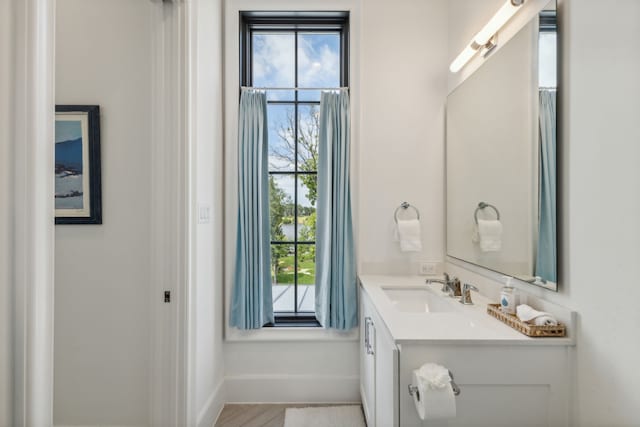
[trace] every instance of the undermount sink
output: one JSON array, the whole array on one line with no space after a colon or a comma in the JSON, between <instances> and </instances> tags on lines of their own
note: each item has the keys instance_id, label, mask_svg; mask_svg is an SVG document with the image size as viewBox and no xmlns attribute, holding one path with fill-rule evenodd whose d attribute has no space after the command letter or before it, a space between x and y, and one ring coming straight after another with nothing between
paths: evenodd
<instances>
[{"instance_id":1,"label":"undermount sink","mask_svg":"<svg viewBox=\"0 0 640 427\"><path fill-rule=\"evenodd\" d=\"M443 297L439 296L428 289L414 288L382 287L382 289L393 305L399 311L413 313L426 313L449 312L454 311L451 305Z\"/></svg>"}]
</instances>

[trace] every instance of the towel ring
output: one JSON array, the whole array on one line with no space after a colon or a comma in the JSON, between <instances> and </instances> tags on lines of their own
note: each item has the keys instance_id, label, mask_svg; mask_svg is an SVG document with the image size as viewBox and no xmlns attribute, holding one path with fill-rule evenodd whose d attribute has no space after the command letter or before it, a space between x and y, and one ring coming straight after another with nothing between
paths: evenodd
<instances>
[{"instance_id":1,"label":"towel ring","mask_svg":"<svg viewBox=\"0 0 640 427\"><path fill-rule=\"evenodd\" d=\"M500 220L500 213L498 209L493 205L489 204L485 202L479 202L478 207L475 209L474 214L474 219L476 224L478 224L478 219L477 215L479 210L487 208L491 208L495 211L497 218L497 220Z\"/></svg>"},{"instance_id":2,"label":"towel ring","mask_svg":"<svg viewBox=\"0 0 640 427\"><path fill-rule=\"evenodd\" d=\"M395 210L394 217L396 223L398 223L398 214L401 208L402 209L407 210L410 206L415 211L418 221L420 218L420 214L416 207L411 205L407 202L402 202L400 206Z\"/></svg>"}]
</instances>

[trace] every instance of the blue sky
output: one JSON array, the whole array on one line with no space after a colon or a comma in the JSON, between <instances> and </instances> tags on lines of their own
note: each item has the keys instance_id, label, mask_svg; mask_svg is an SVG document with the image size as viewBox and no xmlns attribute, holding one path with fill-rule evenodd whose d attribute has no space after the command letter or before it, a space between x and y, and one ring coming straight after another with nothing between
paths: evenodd
<instances>
[{"instance_id":1,"label":"blue sky","mask_svg":"<svg viewBox=\"0 0 640 427\"><path fill-rule=\"evenodd\" d=\"M557 59L556 44L557 32L541 32L539 40L539 87L557 87Z\"/></svg>"},{"instance_id":2,"label":"blue sky","mask_svg":"<svg viewBox=\"0 0 640 427\"><path fill-rule=\"evenodd\" d=\"M80 138L82 134L81 129L81 122L78 120L56 120L55 125L55 142L61 142Z\"/></svg>"},{"instance_id":3,"label":"blue sky","mask_svg":"<svg viewBox=\"0 0 640 427\"><path fill-rule=\"evenodd\" d=\"M340 87L340 38L338 33L299 33L298 44L298 87ZM295 35L279 33L253 33L253 87L295 87ZM270 105L268 111L269 124L269 141L270 149L282 149L284 145L278 134L279 127L287 125L287 116L293 114L293 105ZM272 170L293 171L293 165L276 158L270 154L270 166ZM270 91L267 99L286 101L294 99L294 91ZM278 179L278 185L293 199L294 184L292 179ZM319 101L319 91L300 91L299 100ZM298 182L298 203L304 206L311 206L306 196L306 189ZM305 108L300 108L301 114L309 110Z\"/></svg>"},{"instance_id":4,"label":"blue sky","mask_svg":"<svg viewBox=\"0 0 640 427\"><path fill-rule=\"evenodd\" d=\"M254 33L253 42L253 85L257 87L295 87L295 43L294 34ZM298 43L298 58L299 72L298 79L299 87L338 87L340 83L340 66L339 47L340 39L338 33L300 33ZM292 92L279 91L270 95L282 100L292 99Z\"/></svg>"}]
</instances>

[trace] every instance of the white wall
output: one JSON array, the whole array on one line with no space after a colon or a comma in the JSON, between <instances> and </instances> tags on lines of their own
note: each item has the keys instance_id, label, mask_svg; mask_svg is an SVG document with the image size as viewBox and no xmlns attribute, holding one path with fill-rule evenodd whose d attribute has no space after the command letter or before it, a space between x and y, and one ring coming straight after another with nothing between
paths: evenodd
<instances>
[{"instance_id":1,"label":"white wall","mask_svg":"<svg viewBox=\"0 0 640 427\"><path fill-rule=\"evenodd\" d=\"M150 20L152 2L123 0L57 0L56 80L56 104L99 104L101 108L101 136L103 225L56 225L55 403L54 420L57 425L145 425L148 419L149 309L149 266L150 164L150 87L151 41Z\"/></svg>"},{"instance_id":2,"label":"white wall","mask_svg":"<svg viewBox=\"0 0 640 427\"><path fill-rule=\"evenodd\" d=\"M444 195L443 191L444 163L444 102L446 94L446 42L446 1L403 0L399 1L363 1L361 44L361 132L359 148L359 179L357 216L359 273L418 274L418 261L424 260L442 262L444 249ZM398 244L393 241L394 211L402 201L407 201L420 211L423 249L420 253L400 253ZM411 218L412 212L400 213Z\"/></svg>"},{"instance_id":3,"label":"white wall","mask_svg":"<svg viewBox=\"0 0 640 427\"><path fill-rule=\"evenodd\" d=\"M442 261L444 244L443 217L443 105L446 92L446 44L428 42L446 39L446 2L442 0L365 1L337 0L318 3L281 0L270 2L267 7L276 10L351 10L351 72L350 76L352 107L352 180L354 216L360 272L416 273L418 260ZM225 346L225 370L228 401L306 401L315 402L359 401L358 384L358 348L355 335L341 337L316 331L260 331L256 333L239 334L233 329L228 329ZM237 66L238 10L265 10L265 2L246 0L226 0L225 5L225 76L226 218L235 218L235 138L238 85ZM404 199L414 205L421 211L424 250L417 254L401 254L392 240L393 212ZM235 236L235 223L226 222L227 255L235 253L229 243ZM233 259L226 255L227 282L226 297L228 305Z\"/></svg>"},{"instance_id":4,"label":"white wall","mask_svg":"<svg viewBox=\"0 0 640 427\"><path fill-rule=\"evenodd\" d=\"M0 91L3 95L0 99L0 427L9 427L12 419L12 371L11 367L12 355L12 320L11 311L13 295L11 291L12 287L12 199L13 195L12 184L12 164L13 153L11 148L12 142L11 138L13 117L12 112L12 77L13 48L12 1L1 1L0 6Z\"/></svg>"},{"instance_id":5,"label":"white wall","mask_svg":"<svg viewBox=\"0 0 640 427\"><path fill-rule=\"evenodd\" d=\"M559 236L560 240L559 289L558 294L527 286L526 291L574 309L578 314L578 323L573 390L574 425L583 427L610 426L634 426L638 423L637 400L640 378L637 368L637 356L640 352L637 330L640 318L637 302L640 298L640 288L636 284L640 271L640 245L637 237L640 233L640 194L638 190L640 175L636 160L640 157L640 128L637 124L640 98L631 94L640 94L640 52L634 44L640 37L640 3L634 0L618 0L605 8L599 0L562 0L559 11L562 48L560 92L560 149ZM495 294L498 284L454 266L457 275L465 275L464 279L481 283L485 292Z\"/></svg>"},{"instance_id":6,"label":"white wall","mask_svg":"<svg viewBox=\"0 0 640 427\"><path fill-rule=\"evenodd\" d=\"M195 391L195 412L197 425L211 427L224 402L223 332L224 318L223 314L222 231L222 196L222 35L221 0L199 0L193 2L194 16L196 60L193 93L195 105L194 117L196 121L195 146L192 159L195 197L192 212L198 214L199 208L208 209L212 216L208 222L204 221L195 225L193 260L195 276L192 299L195 303L195 332L194 353L195 357L193 374Z\"/></svg>"},{"instance_id":7,"label":"white wall","mask_svg":"<svg viewBox=\"0 0 640 427\"><path fill-rule=\"evenodd\" d=\"M602 19L603 4L596 0L565 1L565 59L569 61L561 82L565 84L561 99L564 130L562 144L566 144L563 161L563 199L561 282L570 284L570 292L566 293L580 320L577 351L577 426L615 425L637 425L639 419L637 394L640 387L640 374L637 369L637 356L640 352L638 337L640 288L635 282L640 273L640 222L640 194L638 187L640 172L637 161L640 157L640 129L638 122L640 98L640 52L634 44L640 37L640 3L634 0L618 0L607 9L606 19ZM597 32L592 25L597 20L600 24Z\"/></svg>"}]
</instances>

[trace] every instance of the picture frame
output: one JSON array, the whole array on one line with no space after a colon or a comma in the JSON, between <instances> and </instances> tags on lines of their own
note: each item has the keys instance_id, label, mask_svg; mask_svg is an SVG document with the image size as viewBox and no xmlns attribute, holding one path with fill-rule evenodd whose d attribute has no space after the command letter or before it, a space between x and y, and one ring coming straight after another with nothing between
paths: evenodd
<instances>
[{"instance_id":1,"label":"picture frame","mask_svg":"<svg viewBox=\"0 0 640 427\"><path fill-rule=\"evenodd\" d=\"M100 136L100 110L98 105L56 105L55 116L55 224L102 224Z\"/></svg>"}]
</instances>

